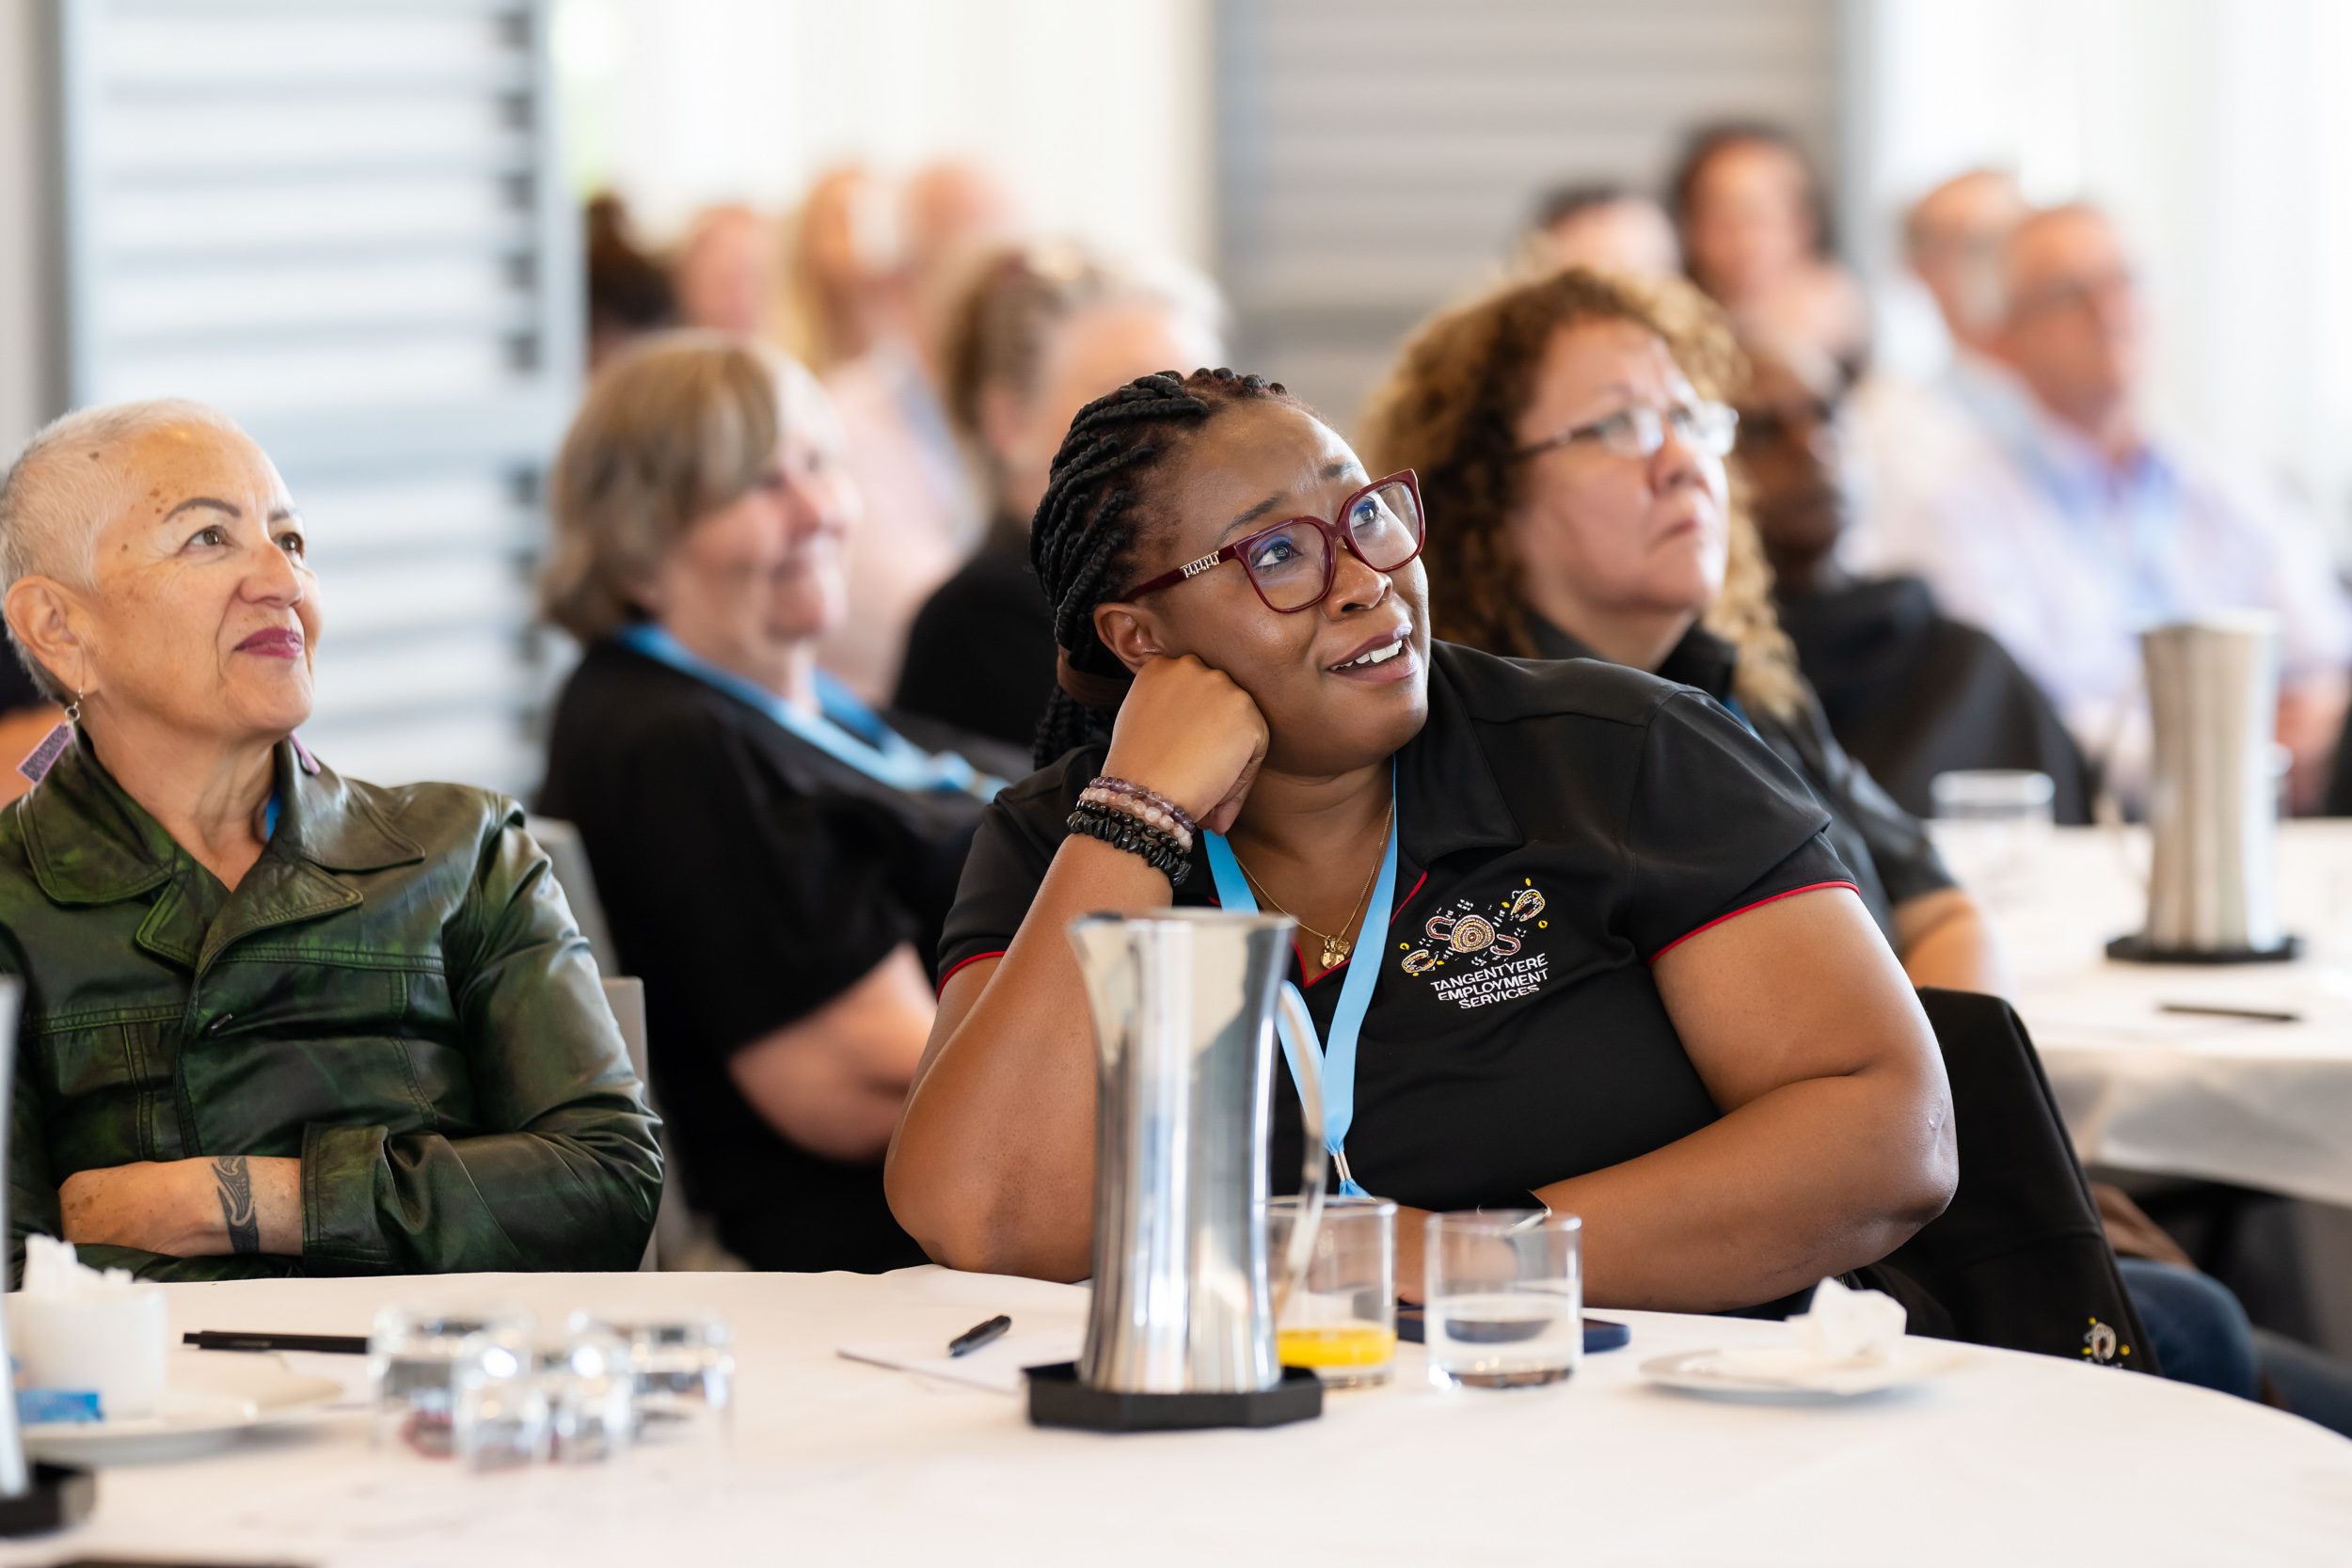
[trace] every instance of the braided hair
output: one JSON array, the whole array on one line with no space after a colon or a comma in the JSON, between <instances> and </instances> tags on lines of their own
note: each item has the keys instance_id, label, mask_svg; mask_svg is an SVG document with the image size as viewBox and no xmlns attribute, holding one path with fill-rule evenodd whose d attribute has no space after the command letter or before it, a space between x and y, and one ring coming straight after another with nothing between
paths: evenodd
<instances>
[{"instance_id":1,"label":"braided hair","mask_svg":"<svg viewBox=\"0 0 2352 1568\"><path fill-rule=\"evenodd\" d=\"M1161 522L1140 500L1149 473L1219 411L1244 402L1267 401L1307 410L1280 384L1220 368L1181 377L1168 371L1141 377L1086 405L1076 416L1051 465L1049 483L1030 526L1031 562L1052 608L1055 639L1066 671L1041 721L1032 752L1040 768L1075 747L1107 741L1120 694L1132 674L1096 635L1092 613L1098 605L1116 598L1132 577L1133 551L1146 527Z\"/></svg>"}]
</instances>

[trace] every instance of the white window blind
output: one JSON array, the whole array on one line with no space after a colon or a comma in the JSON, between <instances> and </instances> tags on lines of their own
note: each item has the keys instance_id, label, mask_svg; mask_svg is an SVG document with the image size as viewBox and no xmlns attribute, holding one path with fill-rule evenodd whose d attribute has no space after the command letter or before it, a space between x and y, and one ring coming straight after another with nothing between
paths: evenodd
<instances>
[{"instance_id":1,"label":"white window blind","mask_svg":"<svg viewBox=\"0 0 2352 1568\"><path fill-rule=\"evenodd\" d=\"M304 736L340 771L383 783L444 777L520 790L540 768L532 724L544 694L530 628L530 575L542 538L541 473L576 392L581 355L578 237L553 144L544 0L60 0L55 35L62 207L66 400L72 406L155 396L193 396L227 408L277 461L308 521L325 609L317 710Z\"/></svg>"},{"instance_id":2,"label":"white window blind","mask_svg":"<svg viewBox=\"0 0 2352 1568\"><path fill-rule=\"evenodd\" d=\"M1220 269L1237 310L1236 366L1279 376L1345 429L1408 327L1438 304L1492 276L1541 191L1566 181L1610 178L1646 187L1662 181L1687 130L1717 119L1766 119L1788 127L1827 166L1839 116L1837 0L1218 0L1216 51Z\"/></svg>"}]
</instances>

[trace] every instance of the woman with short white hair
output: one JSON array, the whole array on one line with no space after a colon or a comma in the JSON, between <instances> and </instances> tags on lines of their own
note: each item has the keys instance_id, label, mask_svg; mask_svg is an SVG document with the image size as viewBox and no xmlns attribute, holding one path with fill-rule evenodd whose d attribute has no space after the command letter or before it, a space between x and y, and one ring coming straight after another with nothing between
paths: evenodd
<instances>
[{"instance_id":1,"label":"woman with short white hair","mask_svg":"<svg viewBox=\"0 0 2352 1568\"><path fill-rule=\"evenodd\" d=\"M36 436L0 483L0 606L26 667L69 716L23 766L40 782L0 817L0 966L24 984L10 1151L12 1261L31 1230L76 1243L86 1259L170 1280L281 1275L633 1268L644 1253L662 1179L653 1126L584 943L515 801L441 783L382 788L339 777L293 736L311 713L321 601L301 520L269 458L222 414L196 404L158 401L72 413Z\"/></svg>"}]
</instances>

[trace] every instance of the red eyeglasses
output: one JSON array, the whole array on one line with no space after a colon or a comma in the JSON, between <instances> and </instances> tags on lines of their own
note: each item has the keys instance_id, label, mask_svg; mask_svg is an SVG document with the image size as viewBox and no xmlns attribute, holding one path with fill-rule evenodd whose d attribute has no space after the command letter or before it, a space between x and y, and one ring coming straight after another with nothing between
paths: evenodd
<instances>
[{"instance_id":1,"label":"red eyeglasses","mask_svg":"<svg viewBox=\"0 0 2352 1568\"><path fill-rule=\"evenodd\" d=\"M1130 599L1164 589L1205 572L1230 559L1240 562L1262 601L1278 613L1299 612L1322 601L1330 593L1342 546L1376 573L1394 572L1413 561L1422 548L1425 528L1416 475L1408 469L1374 482L1347 498L1333 521L1312 516L1295 517L1263 529L1127 591Z\"/></svg>"}]
</instances>

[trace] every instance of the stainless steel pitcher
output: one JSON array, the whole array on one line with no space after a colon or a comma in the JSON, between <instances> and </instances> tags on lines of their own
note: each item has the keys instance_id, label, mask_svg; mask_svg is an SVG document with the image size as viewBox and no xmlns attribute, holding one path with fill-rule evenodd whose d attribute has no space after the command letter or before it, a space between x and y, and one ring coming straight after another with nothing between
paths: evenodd
<instances>
[{"instance_id":1,"label":"stainless steel pitcher","mask_svg":"<svg viewBox=\"0 0 2352 1568\"><path fill-rule=\"evenodd\" d=\"M1276 1006L1283 1007L1297 1039L1316 1038L1302 1004L1281 984L1294 922L1283 917L1175 909L1145 916L1094 915L1070 926L1096 1025L1099 1057L1093 1297L1078 1379L1095 1389L1132 1393L1231 1393L1270 1390L1281 1380L1275 1329L1279 1302L1270 1283L1266 1224ZM1306 1129L1306 1211L1282 1261L1283 1297L1299 1280L1311 1257L1324 1193L1326 1162L1318 1064L1306 1050L1298 1085Z\"/></svg>"},{"instance_id":2,"label":"stainless steel pitcher","mask_svg":"<svg viewBox=\"0 0 2352 1568\"><path fill-rule=\"evenodd\" d=\"M2279 677L2279 632L2275 616L2251 611L2216 615L2146 630L2141 639L2154 729L2150 806L2153 846L2145 942L2158 954L2261 956L2285 946L2275 908L2275 836L2278 784L2272 764Z\"/></svg>"}]
</instances>

